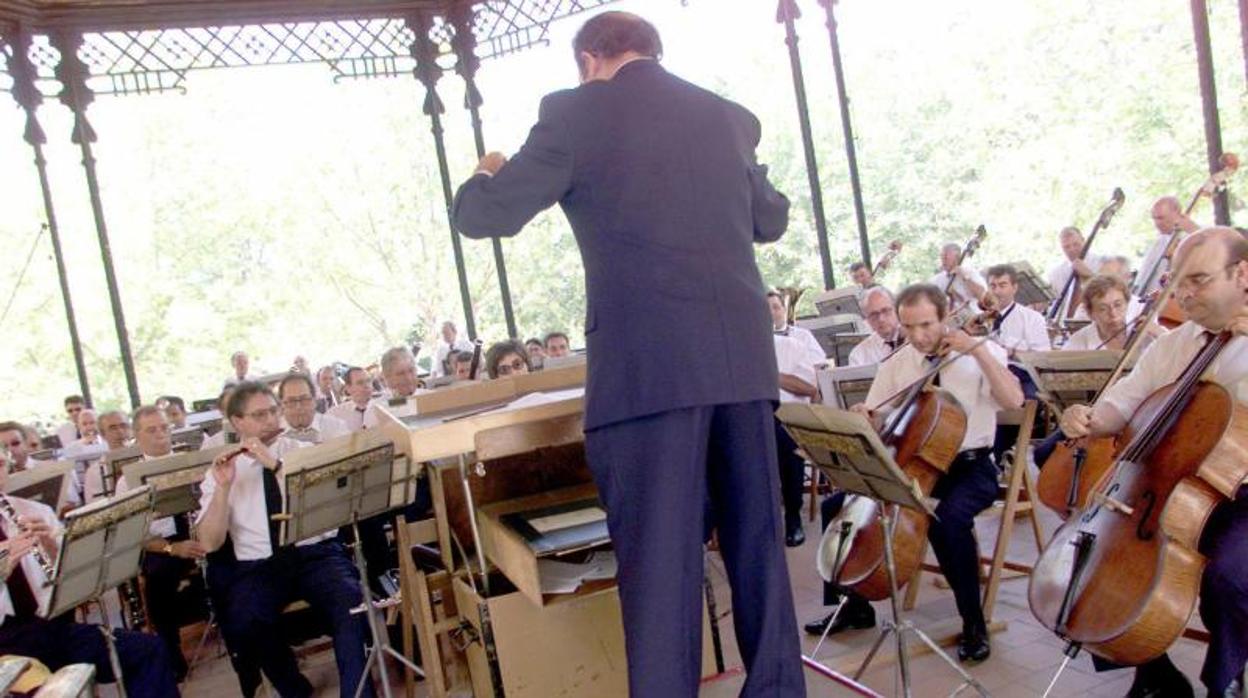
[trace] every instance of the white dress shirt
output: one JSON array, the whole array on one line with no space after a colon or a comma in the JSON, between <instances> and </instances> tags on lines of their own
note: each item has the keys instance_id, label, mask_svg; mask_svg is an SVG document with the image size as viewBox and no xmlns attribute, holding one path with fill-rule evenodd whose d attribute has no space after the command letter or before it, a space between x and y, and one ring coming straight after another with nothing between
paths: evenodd
<instances>
[{"instance_id":1,"label":"white dress shirt","mask_svg":"<svg viewBox=\"0 0 1248 698\"><path fill-rule=\"evenodd\" d=\"M1060 263L1051 268L1047 276L1047 280L1055 296L1061 294L1072 273L1072 262L1068 259L1063 259ZM1094 274L1098 271L1104 260L1102 256L1089 253L1084 260Z\"/></svg>"},{"instance_id":2,"label":"white dress shirt","mask_svg":"<svg viewBox=\"0 0 1248 698\"><path fill-rule=\"evenodd\" d=\"M283 435L306 443L319 444L327 440L348 434L352 432L345 422L334 416L314 412L311 424L304 429L292 429L284 417L281 421L281 426L285 430Z\"/></svg>"},{"instance_id":3,"label":"white dress shirt","mask_svg":"<svg viewBox=\"0 0 1248 698\"><path fill-rule=\"evenodd\" d=\"M829 361L823 350L811 331L797 326L788 326L787 334L777 333L773 335L777 364L779 372L793 375L813 386L817 385L815 366ZM791 393L781 388L780 393L780 402L795 402L810 403L809 398Z\"/></svg>"},{"instance_id":4,"label":"white dress shirt","mask_svg":"<svg viewBox=\"0 0 1248 698\"><path fill-rule=\"evenodd\" d=\"M1169 263L1162 258L1173 234L1167 233L1157 235L1142 259L1137 269L1137 276L1132 288L1133 294L1137 296L1145 295L1159 289L1161 277L1169 270ZM1145 278L1155 264L1159 265L1151 280L1145 288Z\"/></svg>"},{"instance_id":5,"label":"white dress shirt","mask_svg":"<svg viewBox=\"0 0 1248 698\"><path fill-rule=\"evenodd\" d=\"M952 354L959 357L940 370L940 388L953 395L967 415L967 429L959 451L991 446L994 440L998 413L1002 408L991 394L991 385L973 356ZM923 354L912 345L906 345L881 365L868 393L866 404L873 407L907 387L929 370L931 366ZM999 345L989 342L983 345L1003 367L1006 363L1006 352ZM890 405L879 408L882 414L886 414L894 408Z\"/></svg>"},{"instance_id":6,"label":"white dress shirt","mask_svg":"<svg viewBox=\"0 0 1248 698\"><path fill-rule=\"evenodd\" d=\"M16 497L7 497L18 514L22 519L43 521L51 527L51 535L59 541L63 528L52 509L44 504ZM32 554L27 554L20 562L21 569L25 574L41 613L46 610L51 596L52 587L43 585L47 578ZM6 582L0 591L0 624L15 612L12 600ZM21 533L16 524L6 519L0 522L7 538L12 539ZM17 575L17 569L12 573Z\"/></svg>"},{"instance_id":7,"label":"white dress shirt","mask_svg":"<svg viewBox=\"0 0 1248 698\"><path fill-rule=\"evenodd\" d=\"M473 351L473 343L465 339L457 337L453 345L449 344L442 340L438 341L430 371L431 377L440 377L446 374L443 368L445 362L452 351Z\"/></svg>"},{"instance_id":8,"label":"white dress shirt","mask_svg":"<svg viewBox=\"0 0 1248 698\"><path fill-rule=\"evenodd\" d=\"M228 531L237 560L246 561L268 559L272 554L269 527L269 515L265 499L263 480L264 466L246 454L236 457L234 481L229 494ZM210 469L206 472L201 488L200 509L196 519L197 525L206 513L216 488L216 481ZM309 445L289 438L279 436L269 448L274 457L279 459L294 450ZM301 546L316 543L336 536L335 530L297 542ZM284 479L279 473L278 482L284 493Z\"/></svg>"},{"instance_id":9,"label":"white dress shirt","mask_svg":"<svg viewBox=\"0 0 1248 698\"><path fill-rule=\"evenodd\" d=\"M58 428L56 433L61 443L61 447L64 449L79 439L79 433L75 424L67 422L62 425Z\"/></svg>"},{"instance_id":10,"label":"white dress shirt","mask_svg":"<svg viewBox=\"0 0 1248 698\"><path fill-rule=\"evenodd\" d=\"M334 418L343 423L350 432L360 431L365 428L365 419L373 405L372 401L362 408L353 400L347 400L329 409L325 414Z\"/></svg>"},{"instance_id":11,"label":"white dress shirt","mask_svg":"<svg viewBox=\"0 0 1248 698\"><path fill-rule=\"evenodd\" d=\"M1088 325L1071 334L1064 345L1062 345L1061 350L1066 351L1088 351L1102 349L1101 344L1106 340L1101 337L1098 329L1095 323L1089 323Z\"/></svg>"},{"instance_id":12,"label":"white dress shirt","mask_svg":"<svg viewBox=\"0 0 1248 698\"><path fill-rule=\"evenodd\" d=\"M1046 320L1039 312L1017 303L1012 303L1010 307L1003 310L998 320L999 327L993 339L1011 354L1021 351L1051 351L1051 344L1048 333Z\"/></svg>"},{"instance_id":13,"label":"white dress shirt","mask_svg":"<svg viewBox=\"0 0 1248 698\"><path fill-rule=\"evenodd\" d=\"M1104 392L1102 399L1117 410L1124 418L1130 419L1140 404L1157 389L1175 381L1205 344L1204 328L1189 320L1171 331L1157 338L1140 356L1131 372ZM1210 367L1213 380L1227 388L1241 404L1248 404L1248 349L1248 338L1235 336Z\"/></svg>"},{"instance_id":14,"label":"white dress shirt","mask_svg":"<svg viewBox=\"0 0 1248 698\"><path fill-rule=\"evenodd\" d=\"M964 266L963 271L954 282L950 290L962 299L969 302L966 307L973 313L981 312L977 297L966 284L968 279L986 290L986 280L975 270ZM928 283L937 286L940 290L944 291L949 282L949 273L943 269L929 279ZM950 308L951 313L961 301Z\"/></svg>"},{"instance_id":15,"label":"white dress shirt","mask_svg":"<svg viewBox=\"0 0 1248 698\"><path fill-rule=\"evenodd\" d=\"M894 351L895 347L903 341L898 331L895 335L892 345L877 333L872 332L869 336L855 346L848 356L848 366L858 366L878 363Z\"/></svg>"}]
</instances>

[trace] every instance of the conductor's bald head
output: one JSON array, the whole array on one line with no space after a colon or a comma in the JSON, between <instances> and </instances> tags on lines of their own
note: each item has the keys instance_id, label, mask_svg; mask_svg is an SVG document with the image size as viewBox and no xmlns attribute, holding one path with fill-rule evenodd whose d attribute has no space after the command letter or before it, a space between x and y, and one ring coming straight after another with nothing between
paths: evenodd
<instances>
[{"instance_id":1,"label":"conductor's bald head","mask_svg":"<svg viewBox=\"0 0 1248 698\"><path fill-rule=\"evenodd\" d=\"M659 59L662 54L662 43L656 28L646 20L635 14L619 11L608 11L592 17L579 30L573 42L574 52L582 82L611 79L615 73L624 63L640 58Z\"/></svg>"}]
</instances>

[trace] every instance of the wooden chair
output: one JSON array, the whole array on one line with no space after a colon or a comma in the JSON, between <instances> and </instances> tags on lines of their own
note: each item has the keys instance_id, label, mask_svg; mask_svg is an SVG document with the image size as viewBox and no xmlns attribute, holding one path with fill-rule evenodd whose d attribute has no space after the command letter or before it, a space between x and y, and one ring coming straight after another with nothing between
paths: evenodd
<instances>
[{"instance_id":1,"label":"wooden chair","mask_svg":"<svg viewBox=\"0 0 1248 698\"><path fill-rule=\"evenodd\" d=\"M1006 570L1018 573L1018 577L1029 576L1032 565L1008 560L1007 553L1016 518L1020 516L1029 517L1038 552L1044 547L1045 539L1035 512L1035 502L1039 502L1033 481L1027 469L1027 455L1037 408L1036 400L1027 400L1022 409L1001 412L998 417L998 425L1019 425L1019 435L1007 468L1008 477L999 494L1000 518L992 556L980 558L982 564L988 565L983 600L985 620L991 623L999 586ZM924 562L909 583L904 604L906 610L912 609L916 603L923 571L939 573L939 566Z\"/></svg>"},{"instance_id":2,"label":"wooden chair","mask_svg":"<svg viewBox=\"0 0 1248 698\"><path fill-rule=\"evenodd\" d=\"M451 585L452 574L445 570L426 572L417 567L410 552L413 546L438 541L435 520L429 519L409 523L400 515L395 524L397 539L402 602L400 606L404 656L414 657L414 643L418 642L430 698L446 698L451 688L467 681L467 667L450 634L461 626ZM415 697L415 672L405 667L404 685L407 698Z\"/></svg>"}]
</instances>

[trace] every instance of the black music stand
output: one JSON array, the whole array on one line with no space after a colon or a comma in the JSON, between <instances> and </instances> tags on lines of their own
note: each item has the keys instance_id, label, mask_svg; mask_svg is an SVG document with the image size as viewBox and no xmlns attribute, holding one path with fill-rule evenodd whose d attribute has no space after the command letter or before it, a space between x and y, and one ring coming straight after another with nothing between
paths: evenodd
<instances>
[{"instance_id":1,"label":"black music stand","mask_svg":"<svg viewBox=\"0 0 1248 698\"><path fill-rule=\"evenodd\" d=\"M847 411L852 405L864 402L878 370L878 364L864 364L866 365L837 367L820 370L816 375L816 380L823 399L823 404Z\"/></svg>"},{"instance_id":2,"label":"black music stand","mask_svg":"<svg viewBox=\"0 0 1248 698\"><path fill-rule=\"evenodd\" d=\"M142 486L113 497L101 499L69 512L65 518L65 528L56 562L54 579L50 583L52 590L46 608L39 614L45 618L53 618L70 611L82 604L97 599L105 592L137 577L153 510L153 493L150 486ZM110 628L99 626L107 645L119 695L124 698L126 694L114 637Z\"/></svg>"},{"instance_id":3,"label":"black music stand","mask_svg":"<svg viewBox=\"0 0 1248 698\"><path fill-rule=\"evenodd\" d=\"M1026 306L1032 306L1040 304L1047 306L1052 303L1053 295L1046 282L1040 277L1029 263L1025 261L1011 263L1017 273L1018 290L1015 299L1017 303Z\"/></svg>"},{"instance_id":4,"label":"black music stand","mask_svg":"<svg viewBox=\"0 0 1248 698\"><path fill-rule=\"evenodd\" d=\"M387 654L421 676L426 675L422 669L390 646L388 633L374 612L398 604L394 598L374 602L366 563L360 544L358 521L407 505L414 499L417 468L405 455L396 455L394 444L375 430L332 439L318 446L296 450L284 456L284 513L280 515L280 539L283 546L347 526L353 529L357 543L353 547L354 562L360 573L363 604L352 612L366 613L372 640L363 675L354 695L359 698L371 674L371 666L376 663L381 679L381 695L392 697L385 660Z\"/></svg>"},{"instance_id":5,"label":"black music stand","mask_svg":"<svg viewBox=\"0 0 1248 698\"><path fill-rule=\"evenodd\" d=\"M848 315L863 316L858 298L863 290L855 286L853 287L842 287L819 293L812 299L820 316Z\"/></svg>"},{"instance_id":6,"label":"black music stand","mask_svg":"<svg viewBox=\"0 0 1248 698\"><path fill-rule=\"evenodd\" d=\"M886 620L880 634L852 679L860 679L889 635L895 636L903 696L912 696L906 633L913 633L961 676L963 682L959 688L969 685L985 697L989 695L986 689L940 648L929 636L910 621L902 619L894 554L891 543L896 515L902 506L934 515L934 511L913 481L899 467L866 418L856 413L820 405L785 403L780 406L776 416L812 462L824 472L835 486L849 493L876 499L880 522L884 529L884 553L890 588L891 621ZM840 562L838 558L834 575L839 575ZM807 657L807 663L814 663L813 657Z\"/></svg>"},{"instance_id":7,"label":"black music stand","mask_svg":"<svg viewBox=\"0 0 1248 698\"><path fill-rule=\"evenodd\" d=\"M75 465L73 461L58 461L53 463L41 464L11 475L5 485L5 494L16 497L42 503L58 513L64 503L72 481L70 477Z\"/></svg>"}]
</instances>

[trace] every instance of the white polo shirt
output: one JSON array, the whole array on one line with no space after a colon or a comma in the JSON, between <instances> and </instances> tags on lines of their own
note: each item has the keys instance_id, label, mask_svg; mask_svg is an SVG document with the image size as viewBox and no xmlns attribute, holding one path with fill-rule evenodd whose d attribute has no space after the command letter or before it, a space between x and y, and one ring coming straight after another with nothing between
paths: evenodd
<instances>
[{"instance_id":1,"label":"white polo shirt","mask_svg":"<svg viewBox=\"0 0 1248 698\"><path fill-rule=\"evenodd\" d=\"M895 347L900 345L903 340L899 332L896 332L893 340L894 344L890 346L890 342L874 332L860 342L851 350L848 359L848 366L858 366L878 363L894 351Z\"/></svg>"},{"instance_id":2,"label":"white polo shirt","mask_svg":"<svg viewBox=\"0 0 1248 698\"><path fill-rule=\"evenodd\" d=\"M953 395L967 415L967 428L959 451L992 446L995 436L997 413L1002 409L991 393L991 385L973 356L953 354L959 357L940 370L940 388ZM881 364L866 398L866 404L873 407L908 386L929 370L931 366L926 359L913 345L907 345ZM1006 351L994 343L989 342L983 345L1003 367L1006 363ZM879 408L881 414L888 414L894 408L890 405Z\"/></svg>"},{"instance_id":3,"label":"white polo shirt","mask_svg":"<svg viewBox=\"0 0 1248 698\"><path fill-rule=\"evenodd\" d=\"M1130 373L1105 391L1101 399L1113 407L1125 418L1130 419L1140 404L1157 389L1175 381L1205 344L1204 327L1189 321L1159 337L1143 352ZM1241 404L1248 404L1248 350L1248 338L1237 336L1231 340L1211 366L1212 379L1226 387Z\"/></svg>"},{"instance_id":4,"label":"white polo shirt","mask_svg":"<svg viewBox=\"0 0 1248 698\"><path fill-rule=\"evenodd\" d=\"M787 334L777 333L773 334L777 364L779 372L793 375L813 386L817 386L815 365L827 363L828 359L814 335L807 329L796 326L788 326ZM809 398L793 394L781 388L780 393L780 402L796 402L809 403Z\"/></svg>"},{"instance_id":5,"label":"white polo shirt","mask_svg":"<svg viewBox=\"0 0 1248 698\"><path fill-rule=\"evenodd\" d=\"M348 434L353 431L341 420L331 415L314 412L312 420L308 427L301 429L292 429L284 417L280 422L284 430L283 435L306 443L319 444L327 440Z\"/></svg>"},{"instance_id":6,"label":"white polo shirt","mask_svg":"<svg viewBox=\"0 0 1248 698\"><path fill-rule=\"evenodd\" d=\"M361 431L365 426L365 419L372 405L372 401L362 408L353 400L348 399L329 409L325 414L336 419L344 424L350 432Z\"/></svg>"},{"instance_id":7,"label":"white polo shirt","mask_svg":"<svg viewBox=\"0 0 1248 698\"><path fill-rule=\"evenodd\" d=\"M269 528L269 514L266 506L263 481L263 466L249 455L240 455L235 460L235 478L229 494L228 533L231 539L236 559L246 561L267 559L272 556ZM216 481L210 468L206 472L201 488L200 509L196 519L197 524L201 521L211 501L216 488ZM268 449L278 459L295 450L309 445L283 436L278 438ZM316 543L336 536L336 530L321 535L299 541L300 546ZM280 487L284 488L284 479L279 474L278 481Z\"/></svg>"}]
</instances>

